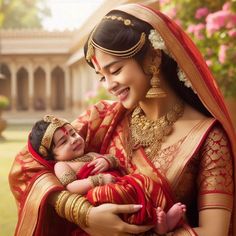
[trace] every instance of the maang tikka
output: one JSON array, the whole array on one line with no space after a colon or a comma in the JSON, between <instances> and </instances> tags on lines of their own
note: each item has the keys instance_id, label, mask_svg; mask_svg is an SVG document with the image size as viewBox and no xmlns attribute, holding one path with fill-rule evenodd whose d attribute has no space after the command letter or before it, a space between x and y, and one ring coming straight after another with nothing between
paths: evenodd
<instances>
[{"instance_id":1,"label":"maang tikka","mask_svg":"<svg viewBox=\"0 0 236 236\"><path fill-rule=\"evenodd\" d=\"M159 52L155 50L154 52L154 49L151 53L152 60L150 65L148 67L148 74L151 74L152 76L151 80L150 81L151 86L146 95L146 98L157 98L166 97L167 94L166 93L160 86L160 79L159 74L160 70L159 68L161 61L161 54L160 50Z\"/></svg>"}]
</instances>

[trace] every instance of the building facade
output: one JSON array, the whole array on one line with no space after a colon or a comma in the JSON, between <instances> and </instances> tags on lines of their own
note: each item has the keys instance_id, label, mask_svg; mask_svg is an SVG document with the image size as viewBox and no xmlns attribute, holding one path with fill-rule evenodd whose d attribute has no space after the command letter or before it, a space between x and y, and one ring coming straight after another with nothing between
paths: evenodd
<instances>
[{"instance_id":1,"label":"building facade","mask_svg":"<svg viewBox=\"0 0 236 236\"><path fill-rule=\"evenodd\" d=\"M97 22L112 8L117 5L125 3L141 2L158 7L158 1L146 1L130 0L110 1L106 0L88 19L79 29L72 31L56 32L50 32L43 30L0 30L0 56L1 72L4 76L4 79L0 79L0 94L7 96L10 102L10 106L4 114L5 118L32 117L37 119L46 113L61 113L65 116L68 116L73 118L85 109L87 105L85 99L88 91L96 89L98 82L97 77L93 70L88 67L83 56L83 45L89 33Z\"/></svg>"}]
</instances>

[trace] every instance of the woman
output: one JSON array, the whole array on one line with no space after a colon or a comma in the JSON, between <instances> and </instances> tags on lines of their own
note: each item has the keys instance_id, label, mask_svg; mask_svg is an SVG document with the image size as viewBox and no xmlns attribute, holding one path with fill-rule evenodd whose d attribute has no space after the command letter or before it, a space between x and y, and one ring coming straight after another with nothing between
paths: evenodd
<instances>
[{"instance_id":1,"label":"woman","mask_svg":"<svg viewBox=\"0 0 236 236\"><path fill-rule=\"evenodd\" d=\"M186 222L173 232L169 232L170 235L183 235L218 236L231 235L236 234L233 205L235 178L233 174L235 169L236 139L232 124L219 91L211 74L200 54L192 42L178 26L168 18L160 13L141 5L130 4L122 6L108 13L94 29L85 46L85 56L87 61L101 77L101 81L106 85L108 91L117 97L119 101L114 103L102 102L93 107L75 121L74 125L78 131L86 139L86 150L104 153L111 153L118 157L125 173L142 173L155 180L160 174L174 201L180 201L187 205ZM59 230L63 224L70 233L74 225L67 223L55 215L53 208L56 204L56 211L63 217L73 222L77 222L89 235L121 235L136 234L147 231L150 227L130 225L123 222L118 218L117 213L129 213L139 210L139 206L122 206L107 204L91 208L87 202L80 197L78 201L70 196L64 199L66 193L60 192L62 188L47 169L32 158L26 149L17 156L10 178L11 187L20 205L20 220L18 224L18 234L26 229L28 221L24 214L33 205L34 212L31 216L31 232L41 235L40 227L43 222L49 232L52 228ZM80 217L78 222L73 210L76 204ZM28 180L29 185L20 186L22 180ZM48 196L52 207L45 204ZM43 186L44 190L39 192L39 186ZM53 235L53 229L51 233L42 235ZM39 193L35 199L35 192ZM146 235L151 235L150 230Z\"/></svg>"}]
</instances>

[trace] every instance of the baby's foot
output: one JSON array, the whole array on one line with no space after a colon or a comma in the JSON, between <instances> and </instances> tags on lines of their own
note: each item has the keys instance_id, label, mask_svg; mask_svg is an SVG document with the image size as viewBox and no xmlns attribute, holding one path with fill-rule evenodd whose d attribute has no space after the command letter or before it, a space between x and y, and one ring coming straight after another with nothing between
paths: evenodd
<instances>
[{"instance_id":1,"label":"baby's foot","mask_svg":"<svg viewBox=\"0 0 236 236\"><path fill-rule=\"evenodd\" d=\"M183 216L186 211L186 207L185 205L180 203L177 203L173 205L169 210L166 215L166 219L168 230L169 231L173 230L176 226L180 220Z\"/></svg>"},{"instance_id":2,"label":"baby's foot","mask_svg":"<svg viewBox=\"0 0 236 236\"><path fill-rule=\"evenodd\" d=\"M167 217L166 213L165 213L161 207L158 207L156 212L157 216L157 222L155 228L154 226L154 231L158 234L164 234L168 232Z\"/></svg>"}]
</instances>

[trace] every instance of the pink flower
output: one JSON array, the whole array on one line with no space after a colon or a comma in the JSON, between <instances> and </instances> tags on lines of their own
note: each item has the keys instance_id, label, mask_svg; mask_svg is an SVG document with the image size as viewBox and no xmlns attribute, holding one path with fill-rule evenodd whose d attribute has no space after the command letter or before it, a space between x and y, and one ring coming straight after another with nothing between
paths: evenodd
<instances>
[{"instance_id":1,"label":"pink flower","mask_svg":"<svg viewBox=\"0 0 236 236\"><path fill-rule=\"evenodd\" d=\"M210 35L224 27L229 28L227 29L233 28L236 24L236 14L233 13L227 10L223 10L210 14L206 17L206 27L207 31Z\"/></svg>"},{"instance_id":2,"label":"pink flower","mask_svg":"<svg viewBox=\"0 0 236 236\"><path fill-rule=\"evenodd\" d=\"M195 17L196 19L200 19L206 16L209 12L208 8L205 7L197 9L196 14L195 12Z\"/></svg>"},{"instance_id":3,"label":"pink flower","mask_svg":"<svg viewBox=\"0 0 236 236\"><path fill-rule=\"evenodd\" d=\"M188 32L194 34L194 36L195 38L200 40L204 38L202 31L205 29L205 25L202 23L200 23L196 25L192 25L188 26L187 31Z\"/></svg>"},{"instance_id":4,"label":"pink flower","mask_svg":"<svg viewBox=\"0 0 236 236\"><path fill-rule=\"evenodd\" d=\"M211 64L213 64L211 60L206 60L206 63L209 67L213 65Z\"/></svg>"},{"instance_id":5,"label":"pink flower","mask_svg":"<svg viewBox=\"0 0 236 236\"><path fill-rule=\"evenodd\" d=\"M227 11L229 11L231 6L231 3L229 2L227 2L223 5L222 10Z\"/></svg>"},{"instance_id":6,"label":"pink flower","mask_svg":"<svg viewBox=\"0 0 236 236\"><path fill-rule=\"evenodd\" d=\"M236 29L234 29L236 28L232 29L228 31L228 35L231 37L236 37Z\"/></svg>"},{"instance_id":7,"label":"pink flower","mask_svg":"<svg viewBox=\"0 0 236 236\"><path fill-rule=\"evenodd\" d=\"M226 59L228 46L226 45L220 45L219 51L218 54L218 59L221 64L225 63Z\"/></svg>"},{"instance_id":8,"label":"pink flower","mask_svg":"<svg viewBox=\"0 0 236 236\"><path fill-rule=\"evenodd\" d=\"M194 33L195 29L195 25L191 24L193 25L189 25L187 29L187 32L190 33Z\"/></svg>"}]
</instances>

